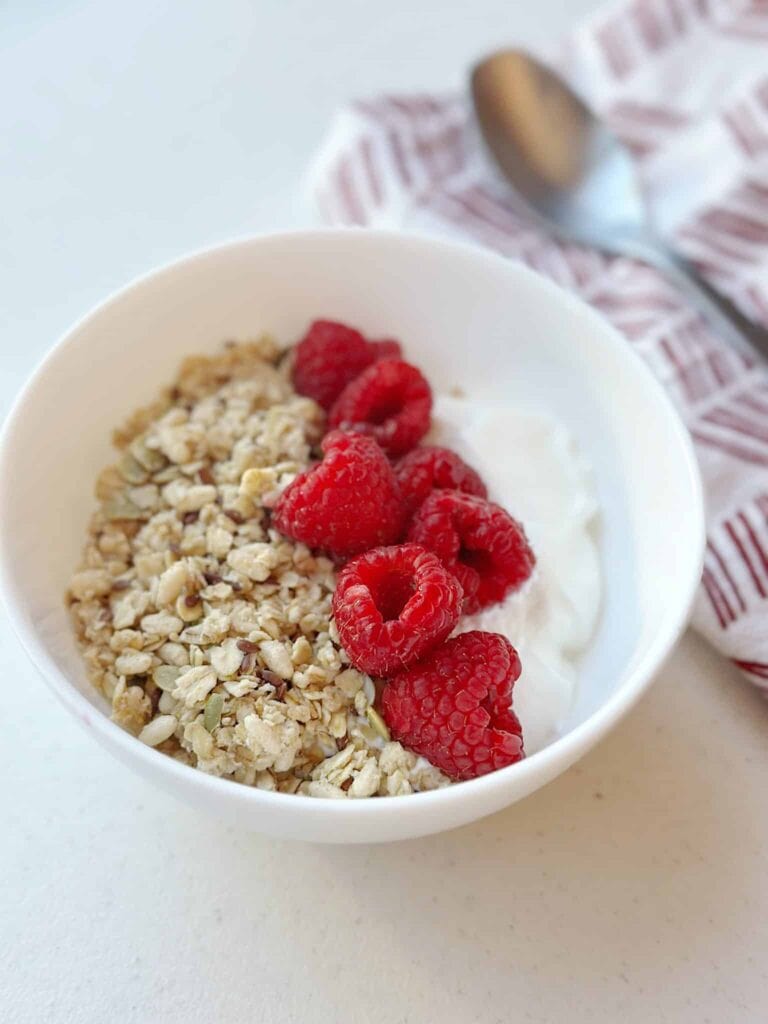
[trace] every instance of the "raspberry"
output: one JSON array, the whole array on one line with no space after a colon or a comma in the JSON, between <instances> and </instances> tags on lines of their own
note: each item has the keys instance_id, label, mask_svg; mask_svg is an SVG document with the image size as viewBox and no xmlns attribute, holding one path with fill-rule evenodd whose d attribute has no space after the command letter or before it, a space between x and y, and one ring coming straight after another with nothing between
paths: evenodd
<instances>
[{"instance_id":1,"label":"raspberry","mask_svg":"<svg viewBox=\"0 0 768 1024\"><path fill-rule=\"evenodd\" d=\"M463 612L472 613L499 601L529 578L536 561L522 527L504 509L479 497L454 491L436 491L429 495L416 513L408 531L408 540L420 544L436 553L461 584L464 592Z\"/></svg>"},{"instance_id":2,"label":"raspberry","mask_svg":"<svg viewBox=\"0 0 768 1024\"><path fill-rule=\"evenodd\" d=\"M400 359L401 347L397 341L389 339L368 342L360 332L340 322L317 320L312 323L303 339L296 345L293 368L293 383L298 392L314 399L327 411L346 386L373 362L384 359Z\"/></svg>"},{"instance_id":3,"label":"raspberry","mask_svg":"<svg viewBox=\"0 0 768 1024\"><path fill-rule=\"evenodd\" d=\"M368 341L368 343L374 355L374 361L386 359L402 359L402 350L400 344L396 340L390 339Z\"/></svg>"},{"instance_id":4,"label":"raspberry","mask_svg":"<svg viewBox=\"0 0 768 1024\"><path fill-rule=\"evenodd\" d=\"M434 554L416 545L411 544L374 549L349 562L339 573L333 599L333 612L340 639L352 663L359 669L370 674L382 676L392 673L415 661L445 639L459 620L462 596L459 584Z\"/></svg>"},{"instance_id":5,"label":"raspberry","mask_svg":"<svg viewBox=\"0 0 768 1024\"><path fill-rule=\"evenodd\" d=\"M402 528L402 505L393 470L385 455L372 438L336 431L326 435L322 443L324 457L321 463L299 475L280 496L273 511L273 523L280 532L311 547L326 551L338 557L348 557L375 546L396 541Z\"/></svg>"},{"instance_id":6,"label":"raspberry","mask_svg":"<svg viewBox=\"0 0 768 1024\"><path fill-rule=\"evenodd\" d=\"M401 360L387 359L375 363L349 383L331 408L329 422L331 427L343 427L373 436L390 456L400 455L414 447L429 428L432 399L430 386L417 368Z\"/></svg>"},{"instance_id":7,"label":"raspberry","mask_svg":"<svg viewBox=\"0 0 768 1024\"><path fill-rule=\"evenodd\" d=\"M327 411L347 384L372 363L375 357L371 347L360 332L341 323L324 320L316 320L310 326L305 336L296 346L292 375L294 386L299 393L315 399Z\"/></svg>"},{"instance_id":8,"label":"raspberry","mask_svg":"<svg viewBox=\"0 0 768 1024\"><path fill-rule=\"evenodd\" d=\"M401 458L395 465L395 472L401 491L406 512L408 516L413 514L433 490L443 489L460 491L486 498L487 490L479 475L454 452L446 448L435 446L423 446L413 450Z\"/></svg>"},{"instance_id":9,"label":"raspberry","mask_svg":"<svg viewBox=\"0 0 768 1024\"><path fill-rule=\"evenodd\" d=\"M501 634L471 631L447 641L422 660L388 681L382 695L382 714L394 738L456 780L466 780L515 763L524 757L522 727L511 707L513 686L521 671L521 664L516 651Z\"/></svg>"}]
</instances>

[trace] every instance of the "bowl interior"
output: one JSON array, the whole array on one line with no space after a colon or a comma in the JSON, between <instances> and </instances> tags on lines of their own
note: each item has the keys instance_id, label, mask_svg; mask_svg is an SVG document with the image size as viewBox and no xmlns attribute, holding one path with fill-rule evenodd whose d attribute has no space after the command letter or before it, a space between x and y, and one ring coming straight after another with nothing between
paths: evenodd
<instances>
[{"instance_id":1,"label":"bowl interior","mask_svg":"<svg viewBox=\"0 0 768 1024\"><path fill-rule=\"evenodd\" d=\"M54 666L95 706L100 706L86 679L61 600L69 575L78 562L87 518L93 508L92 483L98 469L111 460L110 431L128 412L151 399L186 354L214 350L226 337L249 337L267 330L286 343L294 340L313 317L345 319L373 335L400 337L409 359L421 365L437 391L459 384L467 394L538 403L554 412L570 429L593 466L601 505L599 536L605 589L600 625L581 667L579 691L565 732L584 722L629 682L644 660L657 658L687 608L700 552L698 483L682 428L656 383L623 342L595 314L526 269L481 252L411 237L369 232L319 232L244 241L196 256L145 278L114 297L75 327L39 370L5 432L0 500L3 577L15 616Z\"/></svg>"}]
</instances>

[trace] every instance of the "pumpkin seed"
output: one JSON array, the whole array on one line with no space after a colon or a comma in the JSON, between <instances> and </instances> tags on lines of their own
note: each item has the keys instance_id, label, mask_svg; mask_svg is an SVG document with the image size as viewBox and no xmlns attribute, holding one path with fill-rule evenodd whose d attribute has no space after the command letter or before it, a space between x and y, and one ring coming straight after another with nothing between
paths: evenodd
<instances>
[{"instance_id":1,"label":"pumpkin seed","mask_svg":"<svg viewBox=\"0 0 768 1024\"><path fill-rule=\"evenodd\" d=\"M140 485L146 482L148 478L147 470L134 457L130 452L126 452L123 456L118 466L120 474L129 483L135 485Z\"/></svg>"},{"instance_id":2,"label":"pumpkin seed","mask_svg":"<svg viewBox=\"0 0 768 1024\"><path fill-rule=\"evenodd\" d=\"M139 437L134 440L130 446L129 451L132 456L148 471L152 473L159 471L166 465L166 458L159 450L148 448L143 437Z\"/></svg>"},{"instance_id":3,"label":"pumpkin seed","mask_svg":"<svg viewBox=\"0 0 768 1024\"><path fill-rule=\"evenodd\" d=\"M206 730L210 733L219 725L223 708L224 698L221 693L213 693L209 697L206 703L204 711L203 723Z\"/></svg>"},{"instance_id":4,"label":"pumpkin seed","mask_svg":"<svg viewBox=\"0 0 768 1024\"><path fill-rule=\"evenodd\" d=\"M366 716L371 727L381 738L387 742L391 739L389 731L387 726L380 714L373 707L369 706L366 710Z\"/></svg>"},{"instance_id":5,"label":"pumpkin seed","mask_svg":"<svg viewBox=\"0 0 768 1024\"><path fill-rule=\"evenodd\" d=\"M119 495L104 502L102 508L103 513L107 519L111 521L118 520L140 520L144 517L144 513L136 505L123 495Z\"/></svg>"},{"instance_id":6,"label":"pumpkin seed","mask_svg":"<svg viewBox=\"0 0 768 1024\"><path fill-rule=\"evenodd\" d=\"M152 676L155 683L162 691L170 691L175 688L176 680L183 670L179 667L168 665L159 665L153 671Z\"/></svg>"}]
</instances>

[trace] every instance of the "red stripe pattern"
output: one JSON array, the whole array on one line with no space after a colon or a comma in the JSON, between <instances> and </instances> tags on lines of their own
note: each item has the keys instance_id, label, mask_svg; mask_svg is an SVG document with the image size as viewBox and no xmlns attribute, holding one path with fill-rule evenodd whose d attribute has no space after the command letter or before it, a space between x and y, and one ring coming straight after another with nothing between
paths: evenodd
<instances>
[{"instance_id":1,"label":"red stripe pattern","mask_svg":"<svg viewBox=\"0 0 768 1024\"><path fill-rule=\"evenodd\" d=\"M756 684L768 691L768 366L759 356L737 352L721 341L657 270L633 260L613 257L544 236L514 195L488 165L463 97L385 96L354 103L340 115L311 181L323 218L332 223L395 226L471 239L532 267L590 302L627 338L665 386L688 425L697 449L708 499L708 537L702 583L694 608L694 625ZM630 0L595 18L558 50L558 66L566 69L589 102L600 110L638 158L641 173L652 192L656 179L680 199L667 234L751 318L768 326L768 77L765 72L768 49L768 0ZM720 161L724 172L718 179L702 153ZM733 88L722 89L724 69L730 69ZM681 153L681 181L670 176ZM688 154L692 146L700 156L694 167ZM649 65L658 65L658 75L648 75Z\"/></svg>"},{"instance_id":2,"label":"red stripe pattern","mask_svg":"<svg viewBox=\"0 0 768 1024\"><path fill-rule=\"evenodd\" d=\"M605 112L604 117L613 130L624 142L638 159L648 157L680 133L688 124L690 119L687 114L668 105L643 103L622 97Z\"/></svg>"}]
</instances>

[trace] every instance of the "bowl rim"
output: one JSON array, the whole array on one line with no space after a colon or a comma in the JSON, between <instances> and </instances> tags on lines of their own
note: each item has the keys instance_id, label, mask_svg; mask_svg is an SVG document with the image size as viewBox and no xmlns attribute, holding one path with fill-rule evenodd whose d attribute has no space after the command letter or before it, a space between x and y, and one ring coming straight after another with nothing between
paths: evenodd
<instances>
[{"instance_id":1,"label":"bowl rim","mask_svg":"<svg viewBox=\"0 0 768 1024\"><path fill-rule=\"evenodd\" d=\"M93 706L51 659L22 610L13 574L5 511L12 499L7 482L18 426L41 381L77 335L125 295L166 274L173 274L184 266L215 259L225 253L262 244L300 243L322 238L330 242L359 238L420 247L426 252L458 255L493 269L514 267L515 273L531 279L550 292L551 299L592 320L605 344L619 345L629 366L639 372L667 421L672 441L679 446L691 495L690 519L686 523L691 558L679 608L665 620L623 685L584 721L523 761L480 777L435 790L410 794L406 805L425 813L483 795L486 802L504 791L514 776L524 789L526 778L540 776L543 783L556 776L601 739L637 702L665 661L686 626L701 575L706 538L702 480L690 435L665 390L627 340L586 302L530 268L483 247L427 235L379 228L344 227L303 229L246 235L191 251L139 275L117 289L75 321L43 356L12 404L0 433L0 596L17 639L56 697L80 722L95 729L101 742L118 749L125 763L143 762L146 772L160 772L183 787L196 786L225 801L238 800L264 810L318 811L363 820L400 817L405 809L401 800L351 800L323 801L301 794L284 794L235 783L181 763L144 744Z\"/></svg>"}]
</instances>

